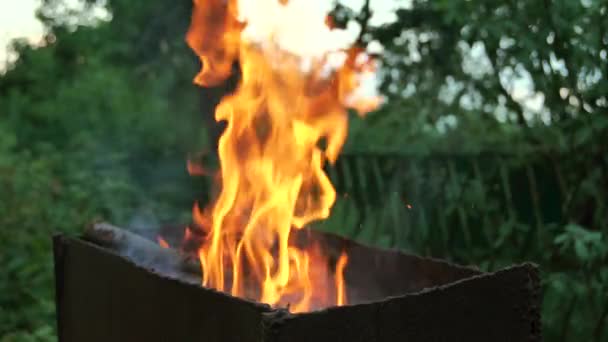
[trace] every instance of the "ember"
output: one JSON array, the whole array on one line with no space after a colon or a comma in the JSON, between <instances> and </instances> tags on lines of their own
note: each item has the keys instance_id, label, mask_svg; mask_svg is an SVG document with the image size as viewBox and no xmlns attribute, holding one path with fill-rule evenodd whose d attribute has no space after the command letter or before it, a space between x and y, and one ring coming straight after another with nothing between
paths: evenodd
<instances>
[{"instance_id":1,"label":"ember","mask_svg":"<svg viewBox=\"0 0 608 342\"><path fill-rule=\"evenodd\" d=\"M168 243L161 237L158 237L157 240L159 245L163 248L168 248L170 247Z\"/></svg>"},{"instance_id":2,"label":"ember","mask_svg":"<svg viewBox=\"0 0 608 342\"><path fill-rule=\"evenodd\" d=\"M196 84L207 87L223 82L231 74L233 63L239 63L242 78L234 93L223 98L215 113L216 121L227 121L227 127L220 139L218 150L221 163L221 192L212 205L202 210L195 204L193 212L194 224L191 229L201 231L206 237L198 249L204 286L277 306L289 306L291 311L298 312L346 303L343 274L349 258L343 253L334 268L335 274L327 267L327 254L315 244L303 249L296 245L292 236L292 229L301 229L311 222L328 217L336 196L333 186L323 170L324 162L336 160L347 135L347 109L352 108L363 114L380 104L377 96L362 96L359 78L374 72L373 62L361 48L344 45L343 32L328 27L325 13L316 1L279 1L195 0L191 27L187 37L188 43L201 59L202 69L195 79ZM199 170L189 164L189 171Z\"/></svg>"}]
</instances>

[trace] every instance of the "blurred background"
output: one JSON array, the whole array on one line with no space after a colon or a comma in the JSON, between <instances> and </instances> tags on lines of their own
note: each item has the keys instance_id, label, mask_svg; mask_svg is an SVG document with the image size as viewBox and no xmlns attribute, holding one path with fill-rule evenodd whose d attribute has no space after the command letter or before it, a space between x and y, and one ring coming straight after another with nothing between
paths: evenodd
<instances>
[{"instance_id":1,"label":"blurred background","mask_svg":"<svg viewBox=\"0 0 608 342\"><path fill-rule=\"evenodd\" d=\"M382 93L388 97L384 107L362 119L352 115L350 134L342 157L328 171L340 195L330 219L315 225L317 229L334 232L363 242L474 265L489 271L529 260L541 265L543 286L543 332L547 341L608 341L608 3L598 0L370 0L346 0L335 3L334 21L350 29L381 56ZM186 172L185 159L212 151L213 129L205 131L204 93L191 82L200 65L183 38L190 20L191 0L22 0L0 0L0 266L0 341L55 341L51 235L60 232L78 234L88 222L101 219L134 229L189 222L193 198L207 198L210 179L190 177Z\"/></svg>"}]
</instances>

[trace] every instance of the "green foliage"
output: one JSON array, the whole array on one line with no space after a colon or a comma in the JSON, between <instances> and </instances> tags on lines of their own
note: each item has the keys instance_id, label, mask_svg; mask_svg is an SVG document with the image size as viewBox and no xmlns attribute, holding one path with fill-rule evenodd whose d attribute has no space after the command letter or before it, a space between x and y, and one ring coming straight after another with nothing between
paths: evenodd
<instances>
[{"instance_id":1,"label":"green foliage","mask_svg":"<svg viewBox=\"0 0 608 342\"><path fill-rule=\"evenodd\" d=\"M84 26L67 27L47 19L49 30L46 46L34 47L18 41L13 45L20 58L0 77L0 260L4 270L0 273L0 341L56 341L52 266L51 237L54 233L78 234L92 220L105 219L127 226L141 212L153 212L154 224L185 221L194 195L185 170L184 160L188 152L205 140L193 122L199 121L196 92L190 81L196 67L184 52L186 48L176 34L173 45L149 47L146 60L135 64L137 56L131 56L131 48L137 41L137 37L120 34L128 27L137 34L137 27L143 24L125 12L110 23L98 22L94 27Z\"/></svg>"},{"instance_id":2,"label":"green foliage","mask_svg":"<svg viewBox=\"0 0 608 342\"><path fill-rule=\"evenodd\" d=\"M586 336L591 340L603 340L608 332L604 329L608 296L608 231L604 219L608 214L602 203L602 187L583 195L579 181L573 177L564 183L565 191L560 194L559 175L573 173L566 161L556 167L547 167L547 160L529 164L537 155L520 156L474 155L465 156L365 155L345 155L329 173L340 195L330 218L318 224L316 228L352 237L370 244L386 247L397 247L417 253L450 259L459 263L479 265L483 270L492 271L520 262L531 261L539 263L543 274L544 297L543 306L544 335L549 340L568 340ZM597 208L593 217L571 208ZM574 221L586 221L589 226L584 227Z\"/></svg>"},{"instance_id":3,"label":"green foliage","mask_svg":"<svg viewBox=\"0 0 608 342\"><path fill-rule=\"evenodd\" d=\"M563 233L557 236L554 240L555 245L559 246L560 253L564 255L574 252L574 256L585 268L589 267L593 264L603 261L608 255L608 246L601 232L593 232L586 229L575 224L568 224L565 228Z\"/></svg>"},{"instance_id":4,"label":"green foliage","mask_svg":"<svg viewBox=\"0 0 608 342\"><path fill-rule=\"evenodd\" d=\"M344 156L328 171L340 195L330 218L317 227L385 247L395 247L478 266L487 271L529 260L539 263L543 272L543 330L547 341L604 341L608 336L608 185L608 102L607 95L608 9L602 1L416 0L396 10L397 21L377 26L367 23L360 40L365 44L376 40L383 45L383 90L389 99L383 108L363 119L353 117ZM51 234L57 232L76 234L91 220L104 219L128 226L140 212L153 214L153 224L187 222L192 198L199 195L183 169L187 153L201 149L203 140L197 123L201 121L196 88L190 84L198 66L183 40L192 1L85 0L82 10L67 10L62 0L43 0L39 14L48 31L45 45L36 48L18 40L13 46L20 58L0 77L0 228L0 341L55 341ZM335 13L339 24L352 19L363 22L370 16L339 5ZM104 2L111 21L92 16L91 11Z\"/></svg>"},{"instance_id":5,"label":"green foliage","mask_svg":"<svg viewBox=\"0 0 608 342\"><path fill-rule=\"evenodd\" d=\"M358 12L338 5L336 12L340 22L356 19L367 30L362 35L362 43L379 42L383 47L383 88L389 100L382 110L364 119L354 119L346 148L353 155L389 155L363 164L346 159L337 168L338 191L349 194L336 205L335 216L319 226L324 229L355 236L372 243L389 245L479 265L490 271L515 262L530 260L538 262L544 273L545 294L543 305L544 335L547 340L602 341L608 338L607 264L606 251L608 230L606 196L608 189L608 97L608 30L608 6L603 1L536 1L516 0L468 1L414 0L408 5L397 6L395 21L375 26ZM356 175L354 179L344 178L345 174ZM413 206L404 211L404 202Z\"/></svg>"},{"instance_id":6,"label":"green foliage","mask_svg":"<svg viewBox=\"0 0 608 342\"><path fill-rule=\"evenodd\" d=\"M133 197L128 180L118 169L111 174L95 176L87 167L85 156L60 152L51 145L40 146L38 150L17 150L14 143L0 146L2 157L1 163L0 196L0 244L2 251L0 258L3 268L0 278L0 314L3 318L0 322L0 333L12 332L4 338L8 341L37 340L49 340L54 334L54 313L52 263L50 236L56 232L77 232L90 220L106 212L125 210L125 201ZM11 131L2 129L2 136L13 136ZM109 196L115 196L118 200L107 201Z\"/></svg>"}]
</instances>

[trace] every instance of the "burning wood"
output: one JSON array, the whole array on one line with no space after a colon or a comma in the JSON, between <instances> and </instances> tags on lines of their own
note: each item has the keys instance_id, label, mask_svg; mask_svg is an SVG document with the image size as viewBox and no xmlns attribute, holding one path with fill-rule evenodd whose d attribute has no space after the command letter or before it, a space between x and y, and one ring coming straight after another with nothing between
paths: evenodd
<instances>
[{"instance_id":1,"label":"burning wood","mask_svg":"<svg viewBox=\"0 0 608 342\"><path fill-rule=\"evenodd\" d=\"M166 270L132 258L150 253L158 256L155 261L167 265L180 263L174 252L157 246L153 242L108 225L97 225L98 229L88 230L86 240L57 236L54 242L59 342L145 341L150 342L173 341L193 342L248 341L300 342L309 341L468 341L540 341L539 300L540 287L537 267L527 264L512 267L495 273L486 273L436 260L362 246L335 236L311 232L317 241L323 241L323 249L345 250L349 256L348 267L345 271L346 291L353 304L300 314L291 314L284 309L272 309L267 305L241 299L200 286L200 276L192 278L191 273ZM126 241L133 244L130 249L118 248Z\"/></svg>"},{"instance_id":2,"label":"burning wood","mask_svg":"<svg viewBox=\"0 0 608 342\"><path fill-rule=\"evenodd\" d=\"M107 223L96 223L89 226L85 231L83 239L104 247L109 248L137 262L142 266L153 269L158 269L164 273L179 272L183 272L180 277L191 280L196 279L196 283L200 281L201 273L201 268L198 260L179 253L177 250L170 248L163 248L158 244L150 240L130 232L126 230Z\"/></svg>"},{"instance_id":3,"label":"burning wood","mask_svg":"<svg viewBox=\"0 0 608 342\"><path fill-rule=\"evenodd\" d=\"M337 159L347 134L347 107L363 113L378 105L378 97L362 97L357 93L360 75L373 73L372 62L359 47L345 47L339 52L326 39L338 32L326 26L326 13L311 11L310 1L244 0L195 0L192 24L186 40L204 63L195 81L202 86L218 84L229 76L236 61L243 75L234 93L223 98L216 111L216 121L225 120L228 126L219 141L218 151L221 163L220 194L208 208L193 207L193 225L183 230L184 247L195 245L193 260L186 247L175 251L163 238L156 243L108 224L95 224L86 231L83 239L55 238L55 255L59 333L61 342L156 341L378 341L540 341L538 306L539 281L536 266L527 264L488 274L475 269L391 251L367 247L336 236L306 229L310 222L328 217L336 194L322 166ZM296 24L304 18L307 31Z\"/></svg>"},{"instance_id":4,"label":"burning wood","mask_svg":"<svg viewBox=\"0 0 608 342\"><path fill-rule=\"evenodd\" d=\"M242 77L234 93L222 99L216 110L216 121L227 121L226 130L220 139L218 149L221 165L221 192L212 205L200 211L196 205L193 215L196 227L205 231L207 237L198 247L198 255L203 271L203 285L241 297L252 298L278 307L290 302L293 313L307 311L319 305L328 306L345 303L342 271L348 267L347 256L342 257L338 273L328 270L326 251L313 245L308 249L302 249L292 243L292 230L301 229L313 221L327 218L336 196L333 186L323 170L323 163L336 160L347 135L348 108L357 109L362 115L378 106L378 96L361 96L360 78L373 73L373 62L359 46L350 47L341 30L329 28L326 20L327 14L319 2L304 0L280 1L195 0L192 21L186 40L202 61L202 69L195 79L196 84L206 87L224 82L231 74L235 62L239 64Z\"/></svg>"}]
</instances>

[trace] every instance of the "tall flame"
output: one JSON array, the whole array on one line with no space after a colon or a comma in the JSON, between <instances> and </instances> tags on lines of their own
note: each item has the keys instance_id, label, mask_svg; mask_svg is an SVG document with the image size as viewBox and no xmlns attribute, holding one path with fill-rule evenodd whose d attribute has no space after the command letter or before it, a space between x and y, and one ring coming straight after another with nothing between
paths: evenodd
<instances>
[{"instance_id":1,"label":"tall flame","mask_svg":"<svg viewBox=\"0 0 608 342\"><path fill-rule=\"evenodd\" d=\"M330 50L331 40L339 32L326 26L325 14L310 9L311 0L298 1L258 0L253 4L235 0L194 0L194 11L187 41L201 59L202 69L194 80L198 85L206 87L218 84L230 76L236 62L241 69L241 79L235 92L224 97L216 109L215 120L228 122L219 142L221 192L212 205L202 211L195 205L193 216L195 224L205 230L206 236L198 251L203 273L203 285L243 297L252 298L273 305L288 305L294 313L322 306L346 304L343 275L348 256L340 255L333 276L327 266L328 260L316 245L305 249L299 248L289 239L292 228L299 229L313 221L327 218L337 195L323 169L324 161L336 161L347 134L348 106L363 113L378 105L378 98L365 98L357 95L361 74L373 72L372 61L358 48ZM309 20L305 30L298 23L297 18ZM312 37L306 32L323 35Z\"/></svg>"}]
</instances>

